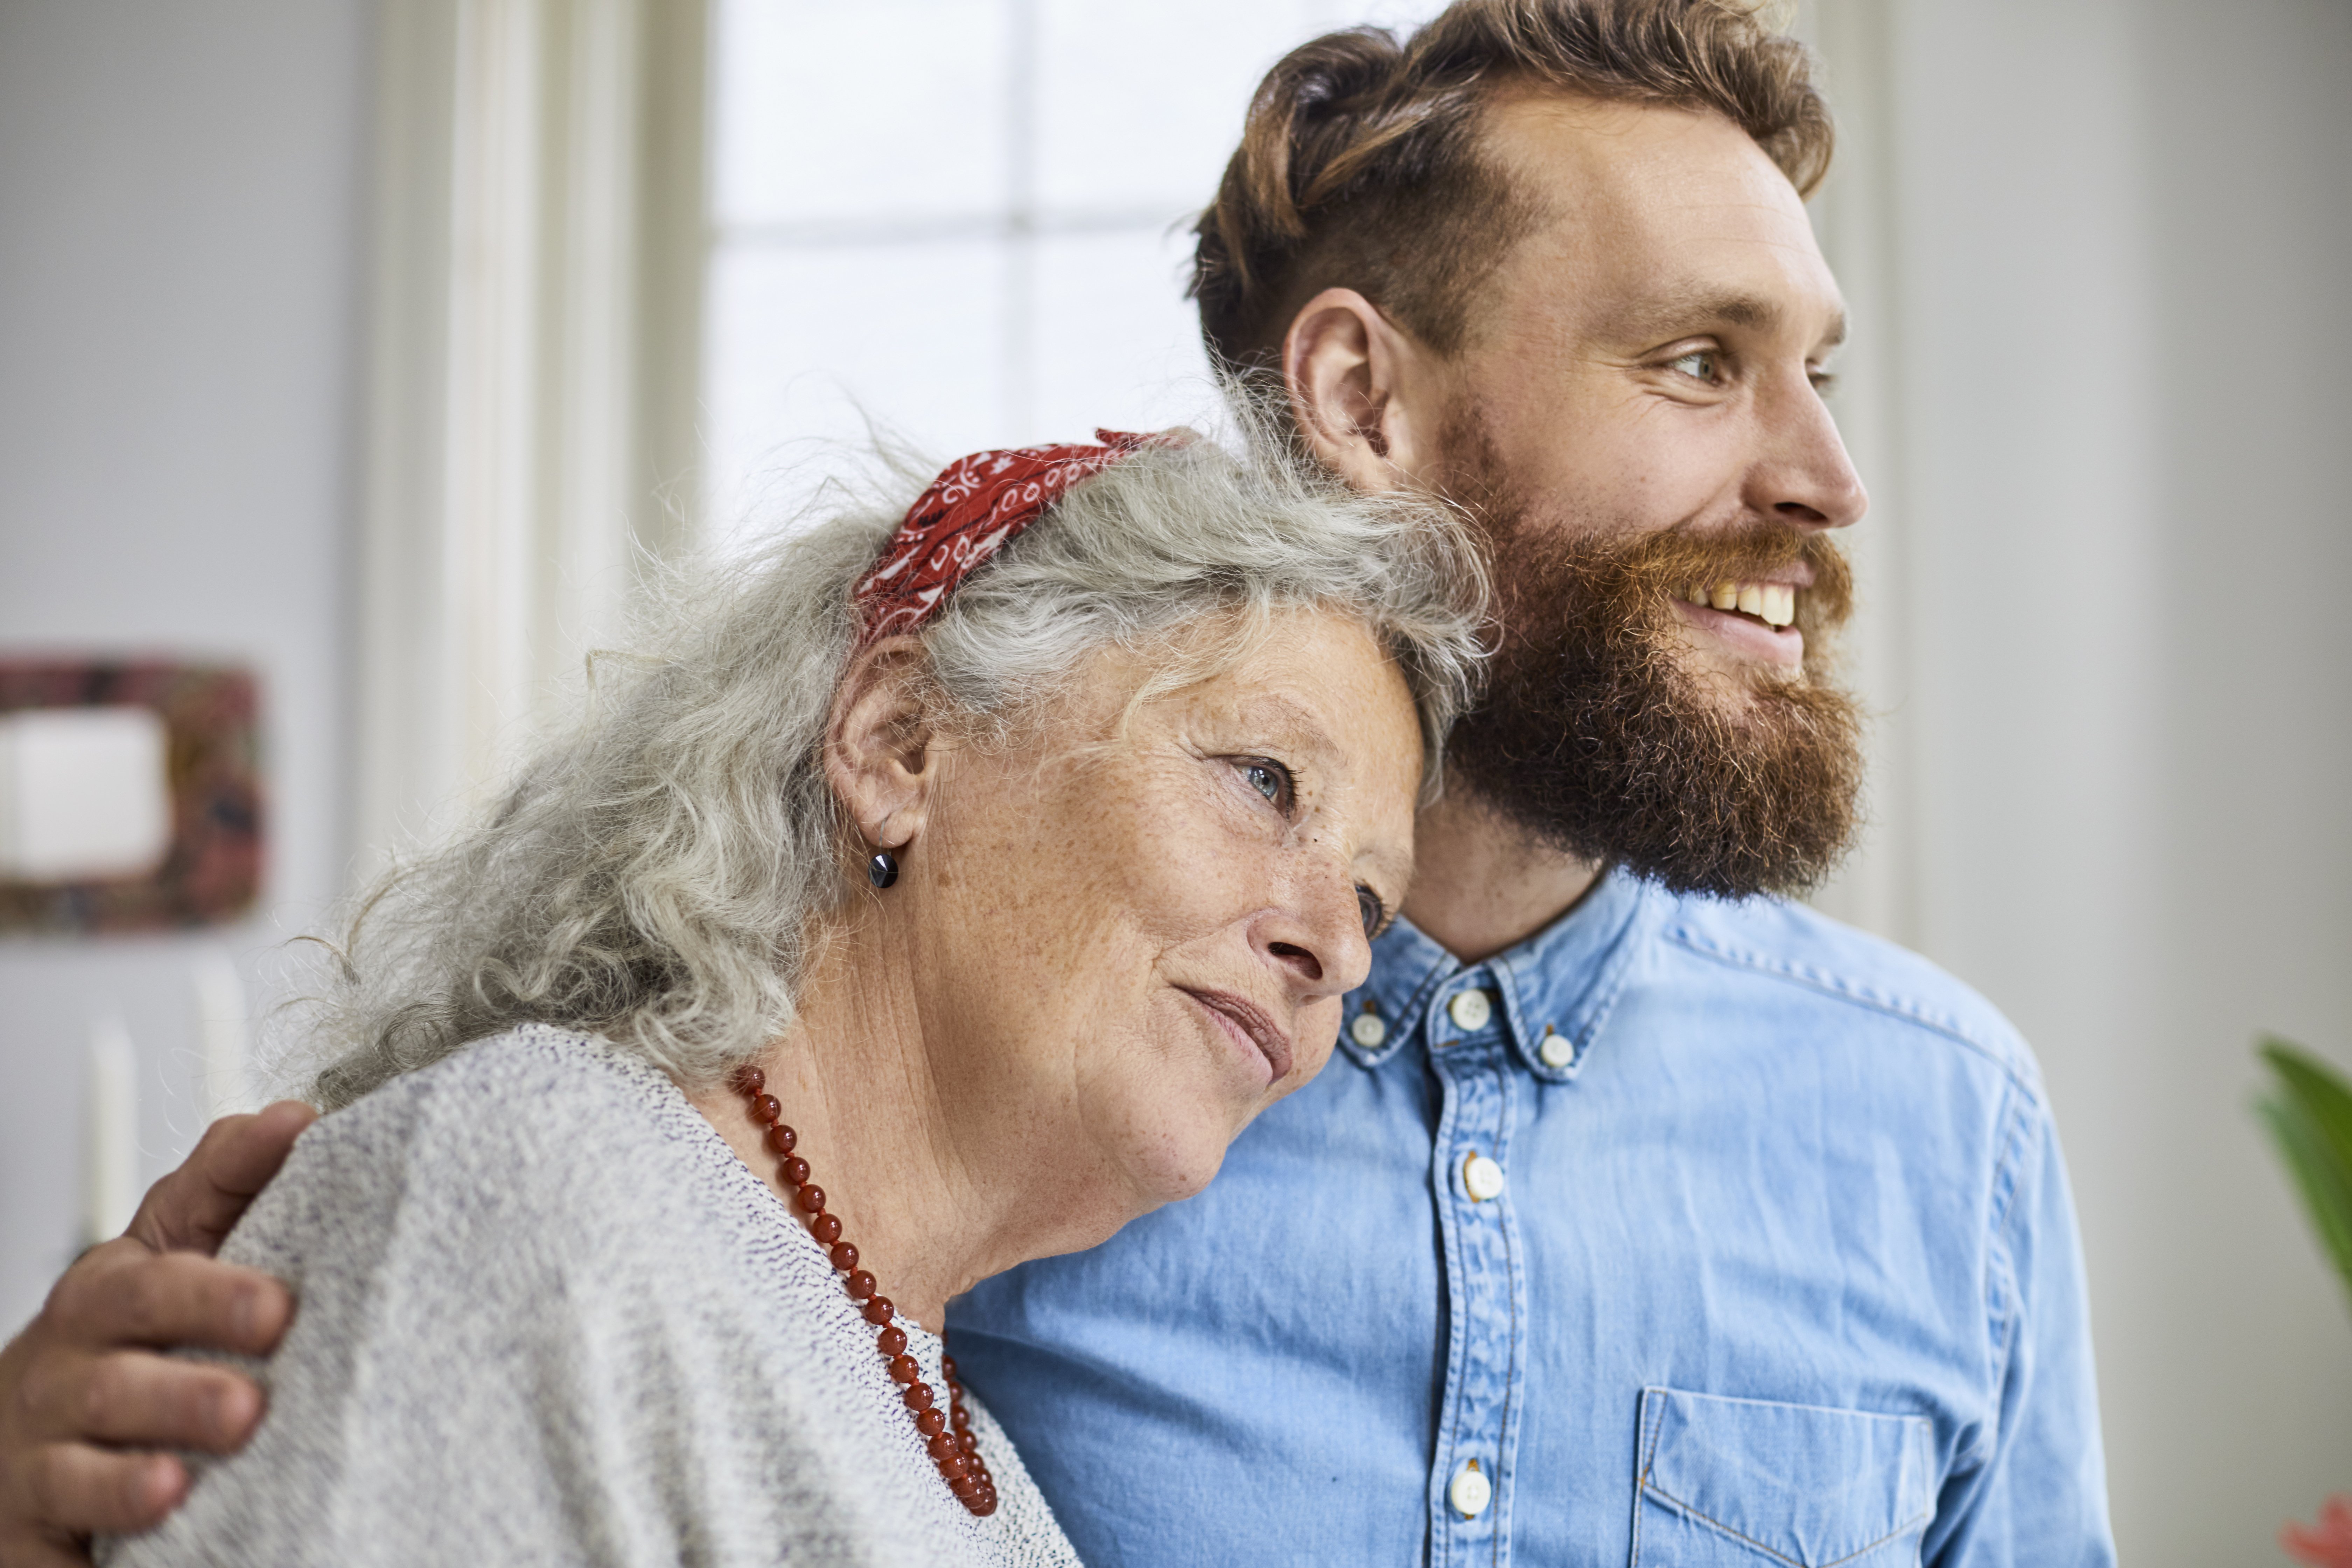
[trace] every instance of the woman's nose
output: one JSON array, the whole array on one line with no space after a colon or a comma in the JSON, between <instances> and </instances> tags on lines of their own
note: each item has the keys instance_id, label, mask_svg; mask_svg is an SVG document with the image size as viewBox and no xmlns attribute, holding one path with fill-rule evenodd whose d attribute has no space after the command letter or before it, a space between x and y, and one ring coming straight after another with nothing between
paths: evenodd
<instances>
[{"instance_id":1,"label":"woman's nose","mask_svg":"<svg viewBox=\"0 0 2352 1568\"><path fill-rule=\"evenodd\" d=\"M1300 897L1264 912L1254 924L1253 944L1301 1001L1341 994L1360 986L1370 973L1370 944L1353 880L1341 877L1330 887L1321 879L1312 890L1300 889Z\"/></svg>"}]
</instances>

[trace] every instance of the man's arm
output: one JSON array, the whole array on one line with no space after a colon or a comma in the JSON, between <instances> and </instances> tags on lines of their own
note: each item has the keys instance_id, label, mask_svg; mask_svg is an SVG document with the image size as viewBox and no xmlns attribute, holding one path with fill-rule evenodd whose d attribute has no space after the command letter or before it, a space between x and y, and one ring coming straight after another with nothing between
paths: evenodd
<instances>
[{"instance_id":1,"label":"man's arm","mask_svg":"<svg viewBox=\"0 0 2352 1568\"><path fill-rule=\"evenodd\" d=\"M161 1349L186 1345L259 1355L273 1350L292 1316L293 1299L269 1276L215 1262L211 1256L317 1112L289 1100L215 1122L184 1164L152 1187L125 1236L88 1251L58 1280L40 1314L0 1352L0 1568L87 1568L82 1542L90 1533L134 1531L160 1521L185 1498L188 1476L180 1461L157 1447L229 1454L246 1443L263 1414L262 1390L226 1367L170 1358Z\"/></svg>"},{"instance_id":2,"label":"man's arm","mask_svg":"<svg viewBox=\"0 0 2352 1568\"><path fill-rule=\"evenodd\" d=\"M1997 1321L2006 1320L1998 1415L1988 1450L1969 1471L1949 1481L1926 1542L1925 1561L1940 1568L2113 1568L2116 1559L2108 1513L2084 1265L2068 1180L2046 1109L2034 1115L2004 1233L1993 1285Z\"/></svg>"}]
</instances>

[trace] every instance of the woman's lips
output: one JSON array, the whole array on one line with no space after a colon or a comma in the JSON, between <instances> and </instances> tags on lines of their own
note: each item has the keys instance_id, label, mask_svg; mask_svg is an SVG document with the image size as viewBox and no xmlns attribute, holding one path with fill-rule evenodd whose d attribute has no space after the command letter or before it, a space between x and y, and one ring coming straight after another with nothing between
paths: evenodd
<instances>
[{"instance_id":1,"label":"woman's lips","mask_svg":"<svg viewBox=\"0 0 2352 1568\"><path fill-rule=\"evenodd\" d=\"M1279 1082L1290 1072L1293 1059L1289 1038L1263 1010L1244 998L1230 993L1179 987L1209 1013L1236 1038L1236 1043L1255 1047L1269 1064L1272 1081Z\"/></svg>"}]
</instances>

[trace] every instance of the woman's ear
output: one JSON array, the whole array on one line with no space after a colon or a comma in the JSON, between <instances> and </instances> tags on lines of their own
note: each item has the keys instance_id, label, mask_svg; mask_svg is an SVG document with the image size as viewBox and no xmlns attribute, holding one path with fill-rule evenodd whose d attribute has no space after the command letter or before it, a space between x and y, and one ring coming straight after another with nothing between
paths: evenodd
<instances>
[{"instance_id":1,"label":"woman's ear","mask_svg":"<svg viewBox=\"0 0 2352 1568\"><path fill-rule=\"evenodd\" d=\"M919 638L895 636L861 649L853 658L835 696L824 756L828 783L864 841L877 848L901 849L922 831L948 745L936 725L927 681L928 661Z\"/></svg>"},{"instance_id":2,"label":"woman's ear","mask_svg":"<svg viewBox=\"0 0 2352 1568\"><path fill-rule=\"evenodd\" d=\"M1444 381L1435 357L1354 289L1332 288L1315 295L1296 315L1284 341L1282 364L1293 413L1308 447L1323 464L1357 490L1380 491L1427 481L1432 465L1441 455L1436 438L1443 423Z\"/></svg>"}]
</instances>

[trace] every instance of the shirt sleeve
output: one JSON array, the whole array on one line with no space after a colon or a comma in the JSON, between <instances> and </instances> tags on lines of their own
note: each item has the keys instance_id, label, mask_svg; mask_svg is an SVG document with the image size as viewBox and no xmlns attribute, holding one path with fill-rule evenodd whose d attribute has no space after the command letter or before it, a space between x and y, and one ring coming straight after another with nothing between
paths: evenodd
<instances>
[{"instance_id":1,"label":"shirt sleeve","mask_svg":"<svg viewBox=\"0 0 2352 1568\"><path fill-rule=\"evenodd\" d=\"M1937 1568L2113 1568L2115 1553L2109 1520L2083 1257L2064 1164L2046 1104L2019 1089L2010 1121L2009 1149L1995 1175L1994 1240L1989 1253L1988 1320L1992 1334L1990 1364L1999 1373L1995 1423L1947 1480L1922 1557Z\"/></svg>"}]
</instances>

